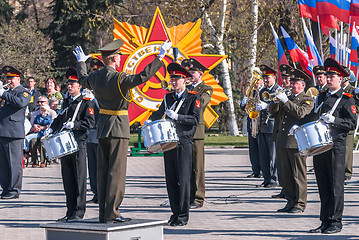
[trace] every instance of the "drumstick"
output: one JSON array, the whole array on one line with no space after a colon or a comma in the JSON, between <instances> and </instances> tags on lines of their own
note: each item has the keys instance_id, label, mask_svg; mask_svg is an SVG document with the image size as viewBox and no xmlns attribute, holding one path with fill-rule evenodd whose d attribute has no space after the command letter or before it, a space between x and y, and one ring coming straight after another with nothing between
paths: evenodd
<instances>
[{"instance_id":1,"label":"drumstick","mask_svg":"<svg viewBox=\"0 0 359 240\"><path fill-rule=\"evenodd\" d=\"M169 110L172 110L177 102L177 99L172 106L171 106ZM166 115L166 113L164 113L161 119L165 119Z\"/></svg>"}]
</instances>

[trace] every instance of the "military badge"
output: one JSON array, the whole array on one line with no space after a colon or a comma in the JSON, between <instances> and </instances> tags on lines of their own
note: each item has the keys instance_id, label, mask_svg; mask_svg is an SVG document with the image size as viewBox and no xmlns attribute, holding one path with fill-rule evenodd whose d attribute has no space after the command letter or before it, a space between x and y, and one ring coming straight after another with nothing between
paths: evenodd
<instances>
[{"instance_id":1,"label":"military badge","mask_svg":"<svg viewBox=\"0 0 359 240\"><path fill-rule=\"evenodd\" d=\"M94 115L94 109L93 108L89 108L89 113L90 115Z\"/></svg>"},{"instance_id":2,"label":"military badge","mask_svg":"<svg viewBox=\"0 0 359 240\"><path fill-rule=\"evenodd\" d=\"M209 95L211 95L211 91L209 90L208 90L205 92Z\"/></svg>"},{"instance_id":3,"label":"military badge","mask_svg":"<svg viewBox=\"0 0 359 240\"><path fill-rule=\"evenodd\" d=\"M25 92L24 91L23 95L26 99L29 95L29 93Z\"/></svg>"},{"instance_id":4,"label":"military badge","mask_svg":"<svg viewBox=\"0 0 359 240\"><path fill-rule=\"evenodd\" d=\"M305 104L310 105L310 101L306 101Z\"/></svg>"}]
</instances>

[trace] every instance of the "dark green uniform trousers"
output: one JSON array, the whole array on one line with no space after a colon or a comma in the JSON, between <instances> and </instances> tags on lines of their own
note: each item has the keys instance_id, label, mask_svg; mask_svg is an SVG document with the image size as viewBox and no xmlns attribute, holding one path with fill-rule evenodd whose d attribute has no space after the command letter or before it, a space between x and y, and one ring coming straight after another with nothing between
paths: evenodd
<instances>
[{"instance_id":1,"label":"dark green uniform trousers","mask_svg":"<svg viewBox=\"0 0 359 240\"><path fill-rule=\"evenodd\" d=\"M301 209L304 211L307 201L307 189L306 166L306 158L302 157L299 153L298 149L292 148L281 148L278 156L280 157L280 166L278 175L281 176L281 185L286 198L288 200L287 207L290 208L296 207Z\"/></svg>"},{"instance_id":2,"label":"dark green uniform trousers","mask_svg":"<svg viewBox=\"0 0 359 240\"><path fill-rule=\"evenodd\" d=\"M109 137L105 138L100 138L99 141L97 169L98 183L97 187L99 206L99 221L103 222L112 220L120 216L119 207L123 200L125 191L126 177L127 159L128 139L122 138Z\"/></svg>"},{"instance_id":3,"label":"dark green uniform trousers","mask_svg":"<svg viewBox=\"0 0 359 240\"><path fill-rule=\"evenodd\" d=\"M192 143L192 165L191 186L190 203L196 203L202 206L205 198L205 182L204 155L205 157L204 150L204 140L202 139L194 139Z\"/></svg>"},{"instance_id":4,"label":"dark green uniform trousers","mask_svg":"<svg viewBox=\"0 0 359 240\"><path fill-rule=\"evenodd\" d=\"M352 164L353 166L353 156L354 138L354 132L349 132L349 133L346 138L346 146L345 163L345 176L350 178L352 177L353 169Z\"/></svg>"}]
</instances>

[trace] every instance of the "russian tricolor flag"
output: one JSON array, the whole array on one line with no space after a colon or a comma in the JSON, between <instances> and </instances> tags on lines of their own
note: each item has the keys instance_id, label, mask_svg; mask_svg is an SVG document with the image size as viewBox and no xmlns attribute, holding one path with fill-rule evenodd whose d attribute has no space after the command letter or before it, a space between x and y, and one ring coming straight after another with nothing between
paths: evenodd
<instances>
[{"instance_id":1,"label":"russian tricolor flag","mask_svg":"<svg viewBox=\"0 0 359 240\"><path fill-rule=\"evenodd\" d=\"M289 64L287 59L283 48L278 37L278 36L271 23L270 24L274 37L275 43L277 48L278 58L278 72L279 70L279 66L283 64L285 64L289 65ZM282 80L281 75L278 75L278 84L280 85L282 84Z\"/></svg>"},{"instance_id":2,"label":"russian tricolor flag","mask_svg":"<svg viewBox=\"0 0 359 240\"><path fill-rule=\"evenodd\" d=\"M354 72L355 76L357 76L358 65L358 52L357 50L359 46L359 35L357 27L356 28L355 24L352 30L352 34L351 47L350 56L349 60L351 61L350 65L350 69Z\"/></svg>"},{"instance_id":3,"label":"russian tricolor flag","mask_svg":"<svg viewBox=\"0 0 359 240\"><path fill-rule=\"evenodd\" d=\"M298 47L297 45L288 34L284 29L282 26L281 29L282 32L287 46L291 57L293 62L299 62L303 70L309 74L311 77L312 73L312 69L309 65L309 63L308 54Z\"/></svg>"},{"instance_id":4,"label":"russian tricolor flag","mask_svg":"<svg viewBox=\"0 0 359 240\"><path fill-rule=\"evenodd\" d=\"M354 22L359 23L359 0L351 0L350 14L351 18L351 22Z\"/></svg>"},{"instance_id":5,"label":"russian tricolor flag","mask_svg":"<svg viewBox=\"0 0 359 240\"><path fill-rule=\"evenodd\" d=\"M313 63L312 67L319 65L323 65L323 61L318 51L313 39L310 34L303 20L303 26L305 34L307 47L308 56L309 60L313 61Z\"/></svg>"},{"instance_id":6,"label":"russian tricolor flag","mask_svg":"<svg viewBox=\"0 0 359 240\"><path fill-rule=\"evenodd\" d=\"M335 59L336 59L336 49L337 43L335 39L331 36L329 36L330 44L330 58Z\"/></svg>"},{"instance_id":7,"label":"russian tricolor flag","mask_svg":"<svg viewBox=\"0 0 359 240\"><path fill-rule=\"evenodd\" d=\"M351 0L316 0L316 4L317 12L318 15L332 15L339 19L341 21L345 23L349 23L349 19L351 3Z\"/></svg>"}]
</instances>

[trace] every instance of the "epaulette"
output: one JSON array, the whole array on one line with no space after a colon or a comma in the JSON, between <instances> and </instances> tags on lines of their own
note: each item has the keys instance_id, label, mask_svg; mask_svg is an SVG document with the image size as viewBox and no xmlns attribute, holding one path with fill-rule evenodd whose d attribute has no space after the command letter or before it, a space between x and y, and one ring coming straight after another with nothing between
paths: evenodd
<instances>
[{"instance_id":1,"label":"epaulette","mask_svg":"<svg viewBox=\"0 0 359 240\"><path fill-rule=\"evenodd\" d=\"M90 102L91 98L87 97L83 97L83 100L89 100Z\"/></svg>"},{"instance_id":2,"label":"epaulette","mask_svg":"<svg viewBox=\"0 0 359 240\"><path fill-rule=\"evenodd\" d=\"M199 92L193 91L188 91L188 93L193 94L197 94Z\"/></svg>"},{"instance_id":3,"label":"epaulette","mask_svg":"<svg viewBox=\"0 0 359 240\"><path fill-rule=\"evenodd\" d=\"M353 95L348 93L344 93L342 94L350 98L354 96Z\"/></svg>"}]
</instances>

